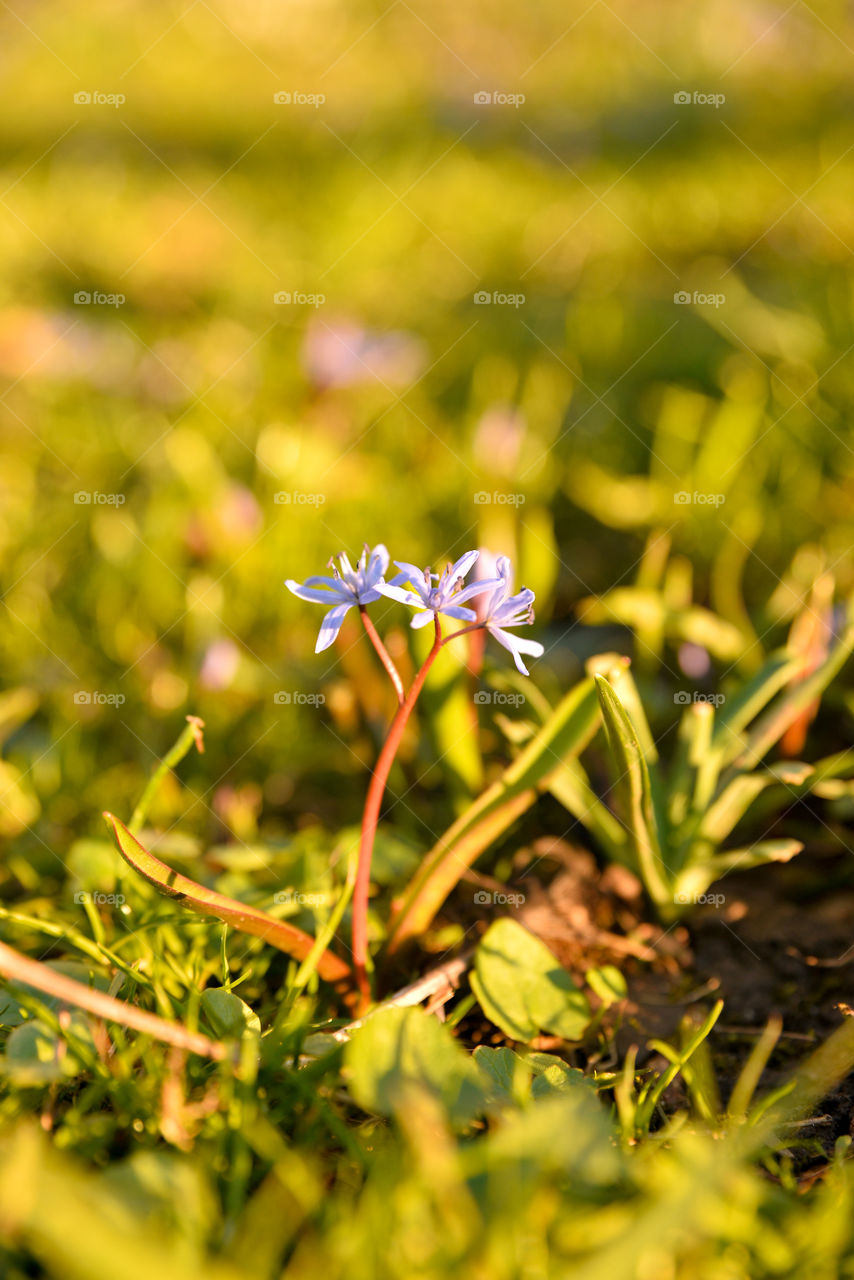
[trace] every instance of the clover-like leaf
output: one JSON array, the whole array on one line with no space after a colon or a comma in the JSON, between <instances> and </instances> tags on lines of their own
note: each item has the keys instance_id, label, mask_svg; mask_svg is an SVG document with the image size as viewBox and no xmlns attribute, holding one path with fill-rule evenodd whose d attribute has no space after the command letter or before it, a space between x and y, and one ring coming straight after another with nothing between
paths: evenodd
<instances>
[{"instance_id":1,"label":"clover-like leaf","mask_svg":"<svg viewBox=\"0 0 854 1280\"><path fill-rule=\"evenodd\" d=\"M484 1012L490 1020L514 1040L528 1042L544 1031L573 1041L582 1037L590 1021L589 1002L545 944L511 918L495 921L484 936L477 950L471 981L472 988Z\"/></svg>"},{"instance_id":2,"label":"clover-like leaf","mask_svg":"<svg viewBox=\"0 0 854 1280\"><path fill-rule=\"evenodd\" d=\"M350 1092L362 1109L389 1116L405 1102L408 1088L419 1087L434 1095L445 1106L452 1124L462 1128L484 1109L485 1097L476 1065L442 1024L418 1007L378 1009L354 1033L345 1051L345 1063L350 1076Z\"/></svg>"}]
</instances>

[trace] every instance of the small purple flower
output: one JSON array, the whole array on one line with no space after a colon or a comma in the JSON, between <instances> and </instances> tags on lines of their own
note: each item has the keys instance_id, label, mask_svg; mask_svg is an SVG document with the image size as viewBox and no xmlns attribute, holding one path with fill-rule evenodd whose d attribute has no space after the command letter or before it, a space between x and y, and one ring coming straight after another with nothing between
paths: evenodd
<instances>
[{"instance_id":1,"label":"small purple flower","mask_svg":"<svg viewBox=\"0 0 854 1280\"><path fill-rule=\"evenodd\" d=\"M441 575L433 573L429 567L423 571L406 562L394 562L401 571L389 584L381 584L378 589L385 595L418 610L411 624L413 628L424 627L439 613L468 623L477 621L473 609L463 607L463 602L498 584L498 579L479 581L463 586L464 577L478 558L479 552L474 549L461 557L452 565L448 565ZM410 589L403 588L405 583L410 583Z\"/></svg>"},{"instance_id":2,"label":"small purple flower","mask_svg":"<svg viewBox=\"0 0 854 1280\"><path fill-rule=\"evenodd\" d=\"M350 608L375 602L381 598L380 588L384 586L383 577L389 565L389 553L382 543L371 549L366 543L355 570L344 552L330 559L329 566L332 570L333 577L311 576L302 585L289 578L285 584L291 592L301 599L332 606L323 620L314 652L319 653L332 645Z\"/></svg>"},{"instance_id":3,"label":"small purple flower","mask_svg":"<svg viewBox=\"0 0 854 1280\"><path fill-rule=\"evenodd\" d=\"M520 655L526 654L532 657L541 657L545 648L538 642L522 639L510 633L504 628L530 624L534 618L533 606L534 592L526 587L511 595L513 585L512 566L508 556L499 556L495 563L500 581L488 599L479 600L477 606L477 616L490 634L511 653L518 670L525 675L529 673ZM491 584L481 584L487 587Z\"/></svg>"}]
</instances>

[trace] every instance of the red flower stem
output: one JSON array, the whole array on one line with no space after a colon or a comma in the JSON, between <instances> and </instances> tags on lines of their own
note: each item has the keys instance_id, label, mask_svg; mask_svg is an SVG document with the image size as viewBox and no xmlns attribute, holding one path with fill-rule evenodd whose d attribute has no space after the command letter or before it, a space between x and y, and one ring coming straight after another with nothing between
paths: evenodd
<instances>
[{"instance_id":1,"label":"red flower stem","mask_svg":"<svg viewBox=\"0 0 854 1280\"><path fill-rule=\"evenodd\" d=\"M405 700L405 694L403 684L398 671L383 642L377 632L364 606L360 604L359 609L365 629L382 664L393 683L397 696L399 705L402 706Z\"/></svg>"},{"instance_id":2,"label":"red flower stem","mask_svg":"<svg viewBox=\"0 0 854 1280\"><path fill-rule=\"evenodd\" d=\"M436 613L434 643L393 720L377 761L368 790L362 820L361 835L352 909L352 934L353 966L363 1011L371 1003L371 993L367 973L367 919L372 855L380 812L387 781L407 723L431 667L442 647L442 637L439 617Z\"/></svg>"},{"instance_id":3,"label":"red flower stem","mask_svg":"<svg viewBox=\"0 0 854 1280\"><path fill-rule=\"evenodd\" d=\"M461 636L483 629L486 624L481 622L476 622L446 636L441 643L444 645Z\"/></svg>"}]
</instances>

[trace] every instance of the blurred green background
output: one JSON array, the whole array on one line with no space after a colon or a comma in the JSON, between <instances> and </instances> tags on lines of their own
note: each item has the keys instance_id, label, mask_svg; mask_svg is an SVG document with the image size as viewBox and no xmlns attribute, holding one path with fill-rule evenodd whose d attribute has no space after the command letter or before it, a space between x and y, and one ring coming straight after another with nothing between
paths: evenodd
<instances>
[{"instance_id":1,"label":"blurred green background","mask_svg":"<svg viewBox=\"0 0 854 1280\"><path fill-rule=\"evenodd\" d=\"M206 719L208 752L186 766L200 829L251 835L255 823L352 822L384 705L372 663L344 631L344 653L312 654L321 612L290 597L282 580L321 572L331 553L383 540L396 558L435 564L482 543L516 556L521 580L538 590L537 634L548 646L535 678L549 690L564 685L593 646L578 618L581 601L633 583L649 537L642 579L655 597L670 539L669 604L696 600L724 620L700 619L722 672L785 640L788 623L823 568L849 592L854 505L852 304L854 24L846 5L553 3L525 11L506 3L148 3L6 6L3 12L0 341L0 648L4 755L0 831L47 872L73 835L98 830L103 806L126 815L151 767L193 711ZM671 685L696 661L676 633L655 645L659 604L624 602L655 650L650 668ZM161 796L159 819L174 822L189 802L175 787ZM407 644L401 610L378 610L400 654ZM323 693L325 707L294 702L295 693Z\"/></svg>"}]
</instances>

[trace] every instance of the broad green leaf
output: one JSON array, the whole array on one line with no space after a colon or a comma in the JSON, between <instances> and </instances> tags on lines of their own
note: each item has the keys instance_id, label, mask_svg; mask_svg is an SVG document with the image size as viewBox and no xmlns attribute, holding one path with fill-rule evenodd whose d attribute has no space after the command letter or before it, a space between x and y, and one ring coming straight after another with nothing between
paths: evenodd
<instances>
[{"instance_id":1,"label":"broad green leaf","mask_svg":"<svg viewBox=\"0 0 854 1280\"><path fill-rule=\"evenodd\" d=\"M529 1053L522 1055L507 1047L494 1048L479 1046L474 1051L473 1057L486 1080L486 1088L492 1102L504 1104L523 1105L532 1101L562 1093L578 1087L592 1087L580 1069L570 1067L557 1056L544 1053Z\"/></svg>"},{"instance_id":2,"label":"broad green leaf","mask_svg":"<svg viewBox=\"0 0 854 1280\"><path fill-rule=\"evenodd\" d=\"M473 1057L485 1080L484 1087L491 1101L506 1104L521 1105L530 1098L533 1073L531 1068L521 1056L508 1047L493 1048L479 1045L474 1051Z\"/></svg>"},{"instance_id":3,"label":"broad green leaf","mask_svg":"<svg viewBox=\"0 0 854 1280\"><path fill-rule=\"evenodd\" d=\"M14 1083L23 1087L57 1082L70 1079L80 1074L82 1066L63 1036L53 1030L39 1019L33 1019L16 1027L8 1036L5 1055L0 1061L3 1073ZM94 1053L95 1047L87 1016L75 1009L68 1016L68 1033L82 1043Z\"/></svg>"},{"instance_id":4,"label":"broad green leaf","mask_svg":"<svg viewBox=\"0 0 854 1280\"><path fill-rule=\"evenodd\" d=\"M241 1038L248 1034L260 1034L261 1028L260 1020L251 1007L235 994L223 988L206 988L201 994L201 1007L214 1033L221 1038Z\"/></svg>"},{"instance_id":5,"label":"broad green leaf","mask_svg":"<svg viewBox=\"0 0 854 1280\"><path fill-rule=\"evenodd\" d=\"M152 855L113 814L105 813L105 817L112 826L120 852L127 862L162 893L201 914L222 920L241 931L258 937L299 960L304 960L312 950L315 940L308 934L284 921L277 920L264 912L202 886L170 868ZM349 984L351 970L348 965L331 951L325 951L317 964L318 974L326 980L341 985Z\"/></svg>"},{"instance_id":6,"label":"broad green leaf","mask_svg":"<svg viewBox=\"0 0 854 1280\"><path fill-rule=\"evenodd\" d=\"M534 1069L534 1077L531 1088L532 1097L537 1100L568 1092L580 1088L593 1089L591 1082L580 1069L571 1067L554 1055L542 1053L525 1054L523 1061Z\"/></svg>"},{"instance_id":7,"label":"broad green leaf","mask_svg":"<svg viewBox=\"0 0 854 1280\"><path fill-rule=\"evenodd\" d=\"M511 918L496 920L487 931L477 949L474 969L470 979L472 988L486 1016L515 1041L528 1042L544 1031L571 1040L581 1039L590 1021L590 1009L586 998L544 943Z\"/></svg>"},{"instance_id":8,"label":"broad green leaf","mask_svg":"<svg viewBox=\"0 0 854 1280\"><path fill-rule=\"evenodd\" d=\"M592 1088L574 1087L556 1096L547 1097L510 1117L497 1131L480 1140L468 1155L473 1164L476 1160L488 1171L507 1162L521 1178L537 1178L547 1171L558 1172L570 1178L574 1186L600 1187L615 1183L622 1175L623 1161L615 1142L615 1132L607 1111Z\"/></svg>"},{"instance_id":9,"label":"broad green leaf","mask_svg":"<svg viewBox=\"0 0 854 1280\"><path fill-rule=\"evenodd\" d=\"M398 902L390 930L388 949L391 954L410 938L424 931L466 869L532 805L551 774L565 757L580 754L595 732L599 721L598 703L592 681L588 679L579 683L566 695L547 721L495 784L489 787L449 829L427 856Z\"/></svg>"},{"instance_id":10,"label":"broad green leaf","mask_svg":"<svg viewBox=\"0 0 854 1280\"><path fill-rule=\"evenodd\" d=\"M480 1075L474 1062L442 1024L418 1007L405 1008L395 1007L380 1010L366 1018L347 1044L344 1061L349 1075L349 1089L355 1101L366 1111L390 1116L405 1103L407 1092L412 1086L423 1088L441 1101L455 1127L464 1127L483 1111L485 1098Z\"/></svg>"},{"instance_id":11,"label":"broad green leaf","mask_svg":"<svg viewBox=\"0 0 854 1280\"><path fill-rule=\"evenodd\" d=\"M606 1007L625 999L627 995L627 988L625 980L621 972L614 966L607 965L596 968L592 968L586 972L585 977L586 982Z\"/></svg>"}]
</instances>

